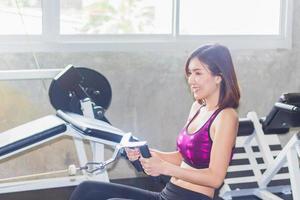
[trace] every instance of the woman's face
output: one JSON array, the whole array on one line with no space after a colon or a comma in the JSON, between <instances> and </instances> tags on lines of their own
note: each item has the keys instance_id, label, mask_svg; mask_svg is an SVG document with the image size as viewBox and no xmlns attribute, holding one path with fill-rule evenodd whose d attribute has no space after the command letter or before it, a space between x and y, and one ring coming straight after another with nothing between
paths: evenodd
<instances>
[{"instance_id":1,"label":"woman's face","mask_svg":"<svg viewBox=\"0 0 300 200\"><path fill-rule=\"evenodd\" d=\"M221 77L219 76L213 76L207 65L203 63L197 58L193 58L192 60L191 58L188 68L188 82L195 99L198 100L205 99L216 92L218 92L219 86L221 81Z\"/></svg>"}]
</instances>

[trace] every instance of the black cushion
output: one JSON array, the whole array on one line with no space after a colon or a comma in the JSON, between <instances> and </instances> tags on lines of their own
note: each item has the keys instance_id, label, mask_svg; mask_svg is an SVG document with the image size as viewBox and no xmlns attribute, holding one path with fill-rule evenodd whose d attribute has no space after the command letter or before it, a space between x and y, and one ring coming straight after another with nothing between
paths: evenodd
<instances>
[{"instance_id":1,"label":"black cushion","mask_svg":"<svg viewBox=\"0 0 300 200\"><path fill-rule=\"evenodd\" d=\"M70 125L82 133L82 134L101 139L113 142L118 143L120 142L124 134L124 132L117 128L104 121L86 117L78 114L58 110L57 112L57 116L69 123Z\"/></svg>"},{"instance_id":2,"label":"black cushion","mask_svg":"<svg viewBox=\"0 0 300 200\"><path fill-rule=\"evenodd\" d=\"M64 121L53 115L49 115L44 117L25 124L19 126L4 132L0 134L0 156L2 156L21 149L51 137L57 135L66 131L66 126Z\"/></svg>"},{"instance_id":3,"label":"black cushion","mask_svg":"<svg viewBox=\"0 0 300 200\"><path fill-rule=\"evenodd\" d=\"M268 114L264 120L261 120L262 126L265 134L274 134L287 133L291 127L299 127L300 125L300 93L286 93L288 94L283 94L279 99L277 104L275 103L272 109L269 114Z\"/></svg>"},{"instance_id":4,"label":"black cushion","mask_svg":"<svg viewBox=\"0 0 300 200\"><path fill-rule=\"evenodd\" d=\"M254 126L251 120L246 118L240 118L239 120L238 135L239 136L246 136L251 135L254 131Z\"/></svg>"}]
</instances>

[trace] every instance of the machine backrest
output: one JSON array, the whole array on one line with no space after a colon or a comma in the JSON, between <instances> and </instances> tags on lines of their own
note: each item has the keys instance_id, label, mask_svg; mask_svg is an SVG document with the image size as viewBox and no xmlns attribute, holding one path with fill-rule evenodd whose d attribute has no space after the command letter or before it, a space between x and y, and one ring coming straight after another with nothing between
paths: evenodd
<instances>
[{"instance_id":1,"label":"machine backrest","mask_svg":"<svg viewBox=\"0 0 300 200\"><path fill-rule=\"evenodd\" d=\"M251 135L254 131L254 126L251 120L246 118L240 118L239 120L238 135L239 136L246 136Z\"/></svg>"},{"instance_id":2,"label":"machine backrest","mask_svg":"<svg viewBox=\"0 0 300 200\"><path fill-rule=\"evenodd\" d=\"M282 95L277 103L275 103L271 111L266 117L265 119L261 120L261 121L263 128L265 134L269 134L276 133L276 134L283 133L287 133L291 127L300 127L300 93L288 93Z\"/></svg>"}]
</instances>

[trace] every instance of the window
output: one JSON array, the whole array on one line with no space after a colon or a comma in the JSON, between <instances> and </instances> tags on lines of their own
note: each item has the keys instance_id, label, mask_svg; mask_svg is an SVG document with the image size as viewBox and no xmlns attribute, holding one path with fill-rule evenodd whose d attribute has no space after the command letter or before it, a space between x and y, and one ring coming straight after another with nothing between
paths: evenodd
<instances>
[{"instance_id":1,"label":"window","mask_svg":"<svg viewBox=\"0 0 300 200\"><path fill-rule=\"evenodd\" d=\"M280 35L280 0L227 0L223 1L217 0L185 0L180 2L180 20L179 24L180 28L180 34L187 35Z\"/></svg>"},{"instance_id":2,"label":"window","mask_svg":"<svg viewBox=\"0 0 300 200\"><path fill-rule=\"evenodd\" d=\"M97 0L2 0L0 4L0 25L5 28L0 30L0 51L86 51L109 50L163 49L194 48L203 43L212 42L219 42L234 48L291 48L292 0L208 0Z\"/></svg>"},{"instance_id":3,"label":"window","mask_svg":"<svg viewBox=\"0 0 300 200\"><path fill-rule=\"evenodd\" d=\"M172 30L172 0L100 0L84 0L79 3L79 1L72 3L67 0L61 0L60 7L61 8L60 29L60 34L137 34L171 34Z\"/></svg>"},{"instance_id":4,"label":"window","mask_svg":"<svg viewBox=\"0 0 300 200\"><path fill-rule=\"evenodd\" d=\"M33 35L42 34L42 17L41 0L0 0L0 25L1 23L0 35L23 35L28 34Z\"/></svg>"}]
</instances>

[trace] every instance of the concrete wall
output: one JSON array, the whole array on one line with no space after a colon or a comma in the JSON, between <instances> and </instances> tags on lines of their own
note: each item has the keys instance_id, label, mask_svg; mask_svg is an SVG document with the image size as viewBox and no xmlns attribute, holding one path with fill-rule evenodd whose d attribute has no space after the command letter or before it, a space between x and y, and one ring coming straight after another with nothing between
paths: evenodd
<instances>
[{"instance_id":1,"label":"concrete wall","mask_svg":"<svg viewBox=\"0 0 300 200\"><path fill-rule=\"evenodd\" d=\"M185 122L191 104L193 100L190 94L184 78L184 72L183 67L189 52L181 51L172 51L168 52L128 52L68 53L36 53L41 68L61 68L71 63L77 66L89 67L97 70L107 77L111 84L113 93L112 103L106 115L113 125L126 131L130 131L140 138L148 141L151 147L167 151L175 150L175 138ZM257 111L260 116L264 116L271 109L272 105L283 92L300 92L300 86L299 76L300 72L299 61L300 51L300 2L294 1L293 46L292 50L232 50L232 54L242 92L241 105L239 111L240 117L245 117L247 112L253 110ZM0 132L18 125L55 112L48 100L47 92L50 81L0 81ZM70 164L77 163L74 146L72 140L68 138L64 138L42 146L42 147L0 162L0 178L63 169ZM30 53L1 53L0 58L0 69L20 69L26 67L30 69L35 67L34 59ZM121 160L109 170L110 178L121 178L135 176L135 171L126 161ZM111 149L106 149L106 159L111 156ZM281 138L283 143L287 141L290 135Z\"/></svg>"}]
</instances>

